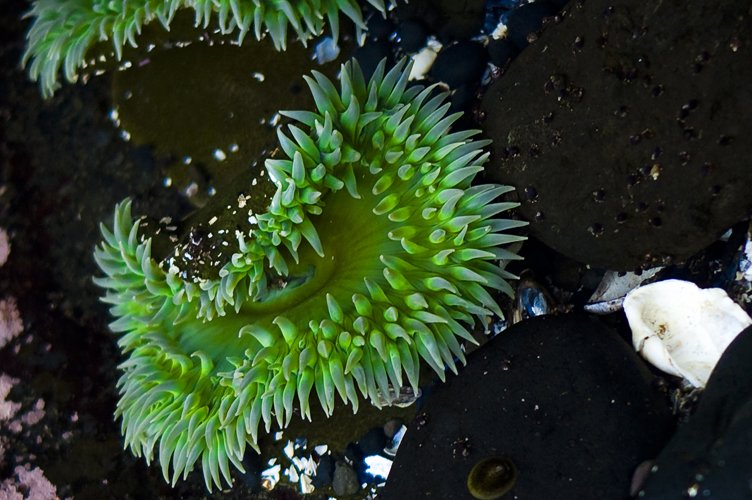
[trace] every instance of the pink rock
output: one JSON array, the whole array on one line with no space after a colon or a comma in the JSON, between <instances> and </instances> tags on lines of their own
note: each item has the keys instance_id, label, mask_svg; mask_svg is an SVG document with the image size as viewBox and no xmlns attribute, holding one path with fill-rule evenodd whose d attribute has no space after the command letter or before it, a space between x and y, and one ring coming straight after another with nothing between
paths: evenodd
<instances>
[{"instance_id":1,"label":"pink rock","mask_svg":"<svg viewBox=\"0 0 752 500\"><path fill-rule=\"evenodd\" d=\"M7 233L4 229L0 228L0 266L4 265L7 261L8 257L10 253L11 247Z\"/></svg>"},{"instance_id":2,"label":"pink rock","mask_svg":"<svg viewBox=\"0 0 752 500\"><path fill-rule=\"evenodd\" d=\"M23 323L14 298L9 296L9 298L0 300L0 349L20 334L23 330Z\"/></svg>"}]
</instances>

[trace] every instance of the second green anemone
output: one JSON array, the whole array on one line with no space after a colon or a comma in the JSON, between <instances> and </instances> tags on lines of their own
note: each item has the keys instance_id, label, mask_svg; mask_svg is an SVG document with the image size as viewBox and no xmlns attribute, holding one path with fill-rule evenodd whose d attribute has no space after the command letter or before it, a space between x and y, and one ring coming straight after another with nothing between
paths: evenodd
<instances>
[{"instance_id":1,"label":"second green anemone","mask_svg":"<svg viewBox=\"0 0 752 500\"><path fill-rule=\"evenodd\" d=\"M278 50L285 50L288 28L292 29L303 43L323 32L324 28L328 25L336 42L339 34L339 17L341 12L354 22L358 35L366 28L358 0L34 0L32 9L26 16L34 19L27 35L27 47L23 57L23 65L29 64L29 77L38 82L45 98L51 96L58 85L58 72L62 69L68 81L74 81L79 68L85 66L85 56L92 45L98 41L111 40L119 60L126 42L136 47L138 37L144 25L157 20L168 30L177 10L190 7L195 13L195 24L206 29L213 15L217 18L219 31L224 34L237 33L240 44L250 31L260 40L267 32ZM394 5L394 0L367 0L370 5L385 14L388 5Z\"/></svg>"},{"instance_id":2,"label":"second green anemone","mask_svg":"<svg viewBox=\"0 0 752 500\"><path fill-rule=\"evenodd\" d=\"M200 463L208 489L232 482L230 463L240 471L247 446L257 450L259 427L286 426L296 411L310 419L311 401L317 401L329 416L338 397L356 411L362 396L376 405L387 404L404 384L418 390L420 363L427 363L443 380L445 368L456 371L456 363L465 361L461 341L475 342L468 329L478 319L501 313L489 290L513 294L503 263L518 256L503 247L524 238L506 232L525 223L499 217L517 203L497 201L511 187L471 183L489 157L482 149L489 141L472 139L478 131L449 131L461 114L448 115L449 105L435 87L407 86L410 67L404 61L386 73L383 61L368 82L355 62L342 65L339 89L318 72L306 78L316 103L316 111L282 112L296 123L279 132L279 146L286 159L268 159L262 183L272 181L273 196L254 200L243 195L227 210L242 215L242 222L229 227L212 218L201 228L202 239L211 242L206 252L190 255L181 246L159 263L152 255L152 238L141 234L142 220L132 218L128 200L116 206L113 230L102 227L104 240L94 255L105 276L97 280L116 319L111 325L124 355L117 411L128 448L150 461L157 455L166 479L174 483Z\"/></svg>"}]
</instances>

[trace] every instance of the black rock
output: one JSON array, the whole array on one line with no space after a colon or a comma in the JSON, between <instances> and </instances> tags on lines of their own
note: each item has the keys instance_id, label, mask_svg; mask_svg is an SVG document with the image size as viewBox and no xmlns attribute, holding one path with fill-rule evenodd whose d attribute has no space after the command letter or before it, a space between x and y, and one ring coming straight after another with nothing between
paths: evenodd
<instances>
[{"instance_id":1,"label":"black rock","mask_svg":"<svg viewBox=\"0 0 752 500\"><path fill-rule=\"evenodd\" d=\"M543 27L544 18L553 16L558 13L559 7L546 1L536 1L536 2L525 4L509 13L506 25L508 32L508 38L519 50L523 49L529 45L528 35L538 33Z\"/></svg>"},{"instance_id":2,"label":"black rock","mask_svg":"<svg viewBox=\"0 0 752 500\"><path fill-rule=\"evenodd\" d=\"M492 40L487 47L491 62L498 67L504 67L512 60L516 57L519 52L519 50L509 38L503 38L505 39Z\"/></svg>"},{"instance_id":3,"label":"black rock","mask_svg":"<svg viewBox=\"0 0 752 500\"><path fill-rule=\"evenodd\" d=\"M469 84L465 84L458 87L453 93L451 97L451 103L450 112L468 111L472 105L476 102L475 93L475 85Z\"/></svg>"},{"instance_id":4,"label":"black rock","mask_svg":"<svg viewBox=\"0 0 752 500\"><path fill-rule=\"evenodd\" d=\"M355 50L353 55L360 65L366 79L370 78L381 60L386 58L388 66L393 63L393 57L391 44L386 40L370 41L359 47Z\"/></svg>"},{"instance_id":5,"label":"black rock","mask_svg":"<svg viewBox=\"0 0 752 500\"><path fill-rule=\"evenodd\" d=\"M383 498L470 498L465 485L470 471L480 460L490 457L511 461L518 476L508 498L543 499L616 499L628 496L632 471L641 462L653 456L669 438L674 426L667 404L651 383L653 377L631 347L614 332L595 319L579 316L549 317L526 320L510 328L473 353L459 376L452 376L427 399L424 408L409 426L391 471Z\"/></svg>"},{"instance_id":6,"label":"black rock","mask_svg":"<svg viewBox=\"0 0 752 500\"><path fill-rule=\"evenodd\" d=\"M481 106L485 115L484 130L491 139L498 169L488 169L489 180L516 186L522 216L531 222L530 234L563 254L592 265L624 271L655 264L680 263L717 239L729 227L750 215L752 203L748 188L752 182L748 143L742 139L752 126L752 88L744 83L752 80L752 17L746 0L725 0L677 10L673 4L656 5L624 0L590 0L571 4L562 21L547 28L536 43L524 50L486 93ZM538 193L534 199L524 197L528 188Z\"/></svg>"},{"instance_id":7,"label":"black rock","mask_svg":"<svg viewBox=\"0 0 752 500\"><path fill-rule=\"evenodd\" d=\"M389 19L384 17L381 13L375 12L370 15L366 21L368 29L366 33L368 39L375 40L387 40L391 35L394 30L394 26Z\"/></svg>"},{"instance_id":8,"label":"black rock","mask_svg":"<svg viewBox=\"0 0 752 500\"><path fill-rule=\"evenodd\" d=\"M358 443L350 442L346 447L344 452L344 456L352 463L356 463L361 461L364 457L364 453L360 447Z\"/></svg>"},{"instance_id":9,"label":"black rock","mask_svg":"<svg viewBox=\"0 0 752 500\"><path fill-rule=\"evenodd\" d=\"M684 498L691 497L717 499L749 498L752 481L752 373L749 363L752 358L752 326L741 333L729 346L722 356L711 376L695 413L678 431L658 457L640 497L647 499Z\"/></svg>"},{"instance_id":10,"label":"black rock","mask_svg":"<svg viewBox=\"0 0 752 500\"><path fill-rule=\"evenodd\" d=\"M428 30L424 24L416 20L408 20L401 23L400 24L397 30L398 38L402 50L407 53L413 53L418 51L425 46L429 34Z\"/></svg>"},{"instance_id":11,"label":"black rock","mask_svg":"<svg viewBox=\"0 0 752 500\"><path fill-rule=\"evenodd\" d=\"M255 453L247 453L244 457L242 463L243 466L246 471L245 473L237 473L243 483L252 491L259 491L261 488L261 477L260 472L265 468L260 455Z\"/></svg>"},{"instance_id":12,"label":"black rock","mask_svg":"<svg viewBox=\"0 0 752 500\"><path fill-rule=\"evenodd\" d=\"M423 23L444 43L453 40L468 39L479 34L484 22L484 0L411 0L407 2L399 2L396 11L396 16L400 21L411 20L417 20Z\"/></svg>"},{"instance_id":13,"label":"black rock","mask_svg":"<svg viewBox=\"0 0 752 500\"><path fill-rule=\"evenodd\" d=\"M377 427L368 431L358 442L359 447L365 457L382 453L387 443L387 438L382 427Z\"/></svg>"},{"instance_id":14,"label":"black rock","mask_svg":"<svg viewBox=\"0 0 752 500\"><path fill-rule=\"evenodd\" d=\"M328 455L321 456L317 465L316 473L312 480L312 485L316 488L323 488L332 483L335 466L335 461L331 454L326 454Z\"/></svg>"},{"instance_id":15,"label":"black rock","mask_svg":"<svg viewBox=\"0 0 752 500\"><path fill-rule=\"evenodd\" d=\"M452 88L456 88L465 83L477 82L484 72L488 59L488 52L480 43L469 41L462 41L447 47L440 51L430 71L430 76L436 81L444 82Z\"/></svg>"}]
</instances>

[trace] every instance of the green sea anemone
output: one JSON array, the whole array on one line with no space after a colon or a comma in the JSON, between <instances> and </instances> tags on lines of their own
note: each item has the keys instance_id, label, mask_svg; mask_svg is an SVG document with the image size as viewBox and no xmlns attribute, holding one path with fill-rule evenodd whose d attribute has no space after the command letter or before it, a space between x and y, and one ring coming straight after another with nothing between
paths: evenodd
<instances>
[{"instance_id":1,"label":"green sea anemone","mask_svg":"<svg viewBox=\"0 0 752 500\"><path fill-rule=\"evenodd\" d=\"M121 419L126 446L150 461L156 452L166 480L174 483L201 462L207 487L231 482L229 463L241 470L246 445L257 449L259 425L285 427L296 410L309 419L312 391L327 416L332 413L337 395L356 412L361 395L377 405L388 403L405 383L417 391L421 358L443 379L446 367L456 372L456 361L465 362L461 340L475 342L467 328L477 319L502 314L489 289L513 295L501 262L520 257L501 246L524 239L505 232L526 223L498 217L518 204L496 200L511 187L498 185L470 185L489 155L481 149L491 141L472 139L479 131L448 131L462 113L448 115L449 105L435 87L407 86L410 67L403 61L386 73L383 60L368 83L356 62L342 65L340 91L319 72L306 78L316 104L316 111L281 112L298 123L278 132L281 158L266 160L266 174L252 183L272 187L273 195L255 199L246 191L223 213L197 226L161 263L152 256L152 237L141 235L142 220L132 218L129 200L116 206L113 229L101 227L104 240L94 255L106 277L97 279L116 319L111 325L124 355L116 415Z\"/></svg>"},{"instance_id":2,"label":"green sea anemone","mask_svg":"<svg viewBox=\"0 0 752 500\"><path fill-rule=\"evenodd\" d=\"M27 46L23 59L24 66L30 63L29 74L32 81L39 81L42 93L46 97L51 96L58 85L58 74L62 66L66 79L75 81L78 69L84 66L87 51L97 41L112 40L117 58L121 58L125 42L134 46L143 26L156 19L168 30L176 11L182 8L192 8L195 12L195 25L207 28L214 13L217 17L219 30L224 34L237 32L239 44L243 41L248 32L252 31L258 40L268 32L277 50L285 50L288 27L292 28L303 43L320 34L328 22L334 40L338 39L340 11L354 22L359 35L365 26L358 0L35 0L27 17L33 17L34 21L27 35ZM367 0L373 7L385 14L387 6L385 0ZM392 6L396 0L388 0Z\"/></svg>"}]
</instances>

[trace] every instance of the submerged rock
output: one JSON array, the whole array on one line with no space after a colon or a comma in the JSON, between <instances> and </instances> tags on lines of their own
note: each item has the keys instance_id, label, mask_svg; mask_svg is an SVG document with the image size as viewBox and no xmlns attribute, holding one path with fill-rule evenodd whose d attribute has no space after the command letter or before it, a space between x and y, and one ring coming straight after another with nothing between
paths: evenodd
<instances>
[{"instance_id":1,"label":"submerged rock","mask_svg":"<svg viewBox=\"0 0 752 500\"><path fill-rule=\"evenodd\" d=\"M507 467L509 474L491 474L498 480L515 478L509 498L603 499L627 497L632 472L639 463L653 456L668 439L673 428L673 419L664 401L652 384L652 376L626 342L599 321L581 316L547 316L521 322L495 338L471 356L465 369L427 396L423 409L410 425L397 454L383 498L470 498L466 484L472 468L483 459L497 456ZM503 490L503 483L493 487Z\"/></svg>"},{"instance_id":2,"label":"submerged rock","mask_svg":"<svg viewBox=\"0 0 752 500\"><path fill-rule=\"evenodd\" d=\"M752 173L748 164L749 148L743 137L752 124L752 99L752 88L747 84L752 78L752 14L747 1L727 0L684 7L674 2L652 3L594 0L570 3L558 24L550 24L533 44L528 47L510 65L505 75L491 86L481 103L487 119L482 127L491 138L498 169L487 174L495 181L517 186L523 217L531 221L530 234L562 253L580 261L617 270L630 270L644 265L681 262L719 237L728 227L749 215L752 205L749 189Z\"/></svg>"},{"instance_id":3,"label":"submerged rock","mask_svg":"<svg viewBox=\"0 0 752 500\"><path fill-rule=\"evenodd\" d=\"M640 497L647 499L655 499L692 497L716 499L749 498L752 481L752 373L749 368L749 361L752 357L752 326L741 332L726 350L712 374L695 413L686 424L680 427L676 434L658 457Z\"/></svg>"}]
</instances>

